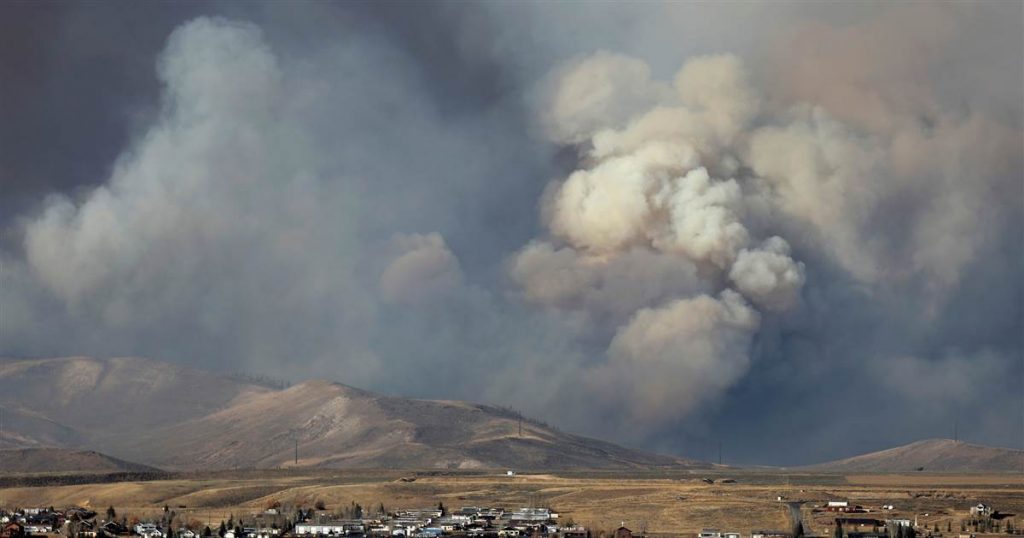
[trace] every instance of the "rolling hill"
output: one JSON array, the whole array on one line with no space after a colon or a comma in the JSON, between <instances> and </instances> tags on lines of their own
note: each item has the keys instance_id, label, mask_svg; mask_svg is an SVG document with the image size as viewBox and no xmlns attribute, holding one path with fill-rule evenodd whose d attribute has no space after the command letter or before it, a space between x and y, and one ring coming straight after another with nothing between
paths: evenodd
<instances>
[{"instance_id":1,"label":"rolling hill","mask_svg":"<svg viewBox=\"0 0 1024 538\"><path fill-rule=\"evenodd\" d=\"M118 459L93 451L83 451L60 448L22 448L0 450L0 473L45 473L86 472L97 473L158 471L155 468Z\"/></svg>"},{"instance_id":2,"label":"rolling hill","mask_svg":"<svg viewBox=\"0 0 1024 538\"><path fill-rule=\"evenodd\" d=\"M814 471L845 472L903 472L910 471L943 472L977 472L981 473L1002 472L1020 472L1024 465L1024 451L1014 449L991 447L944 439L928 439L889 449L825 463L804 467L803 469Z\"/></svg>"},{"instance_id":3,"label":"rolling hill","mask_svg":"<svg viewBox=\"0 0 1024 538\"><path fill-rule=\"evenodd\" d=\"M104 359L75 357L67 358L0 361L0 405L19 420L10 424L0 437L5 446L88 449L166 469L270 468L296 465L336 468L512 468L516 469L633 468L664 466L697 466L696 462L628 449L607 442L571 435L532 420L521 418L506 410L458 401L422 400L385 396L337 383L315 380L278 390L206 372L151 360L134 358Z\"/></svg>"}]
</instances>

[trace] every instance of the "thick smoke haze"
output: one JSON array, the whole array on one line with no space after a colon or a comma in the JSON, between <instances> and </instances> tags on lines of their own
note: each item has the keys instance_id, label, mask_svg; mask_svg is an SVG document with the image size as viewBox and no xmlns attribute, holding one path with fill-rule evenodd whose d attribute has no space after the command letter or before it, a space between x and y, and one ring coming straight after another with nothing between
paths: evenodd
<instances>
[{"instance_id":1,"label":"thick smoke haze","mask_svg":"<svg viewBox=\"0 0 1024 538\"><path fill-rule=\"evenodd\" d=\"M246 371L294 380L322 377L392 394L470 400L511 406L562 428L632 446L708 459L721 439L726 462L794 464L823 460L928 437L949 436L956 419L963 439L1011 447L1024 443L1024 8L1018 3L863 5L428 3L263 4L227 3L174 6L5 5L0 135L0 227L0 356L145 356L221 371Z\"/></svg>"}]
</instances>

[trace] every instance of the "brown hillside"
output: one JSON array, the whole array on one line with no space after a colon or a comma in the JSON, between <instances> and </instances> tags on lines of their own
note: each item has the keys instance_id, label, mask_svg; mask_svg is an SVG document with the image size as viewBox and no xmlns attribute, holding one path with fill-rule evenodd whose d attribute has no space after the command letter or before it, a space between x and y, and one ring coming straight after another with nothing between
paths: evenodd
<instances>
[{"instance_id":1,"label":"brown hillside","mask_svg":"<svg viewBox=\"0 0 1024 538\"><path fill-rule=\"evenodd\" d=\"M0 361L0 404L26 417L4 434L11 446L56 446L93 449L125 459L171 469L269 468L295 465L295 444L298 440L299 466L346 467L566 469L570 468L628 468L696 465L690 461L628 449L606 442L567 434L535 421L523 420L509 411L457 401L417 400L380 395L336 383L312 380L280 391L196 370L145 359L99 359L75 358Z\"/></svg>"},{"instance_id":2,"label":"brown hillside","mask_svg":"<svg viewBox=\"0 0 1024 538\"><path fill-rule=\"evenodd\" d=\"M805 469L840 472L900 472L921 470L933 472L1020 472L1024 466L1024 451L1004 448L990 447L943 439L924 440L885 450L806 467Z\"/></svg>"}]
</instances>

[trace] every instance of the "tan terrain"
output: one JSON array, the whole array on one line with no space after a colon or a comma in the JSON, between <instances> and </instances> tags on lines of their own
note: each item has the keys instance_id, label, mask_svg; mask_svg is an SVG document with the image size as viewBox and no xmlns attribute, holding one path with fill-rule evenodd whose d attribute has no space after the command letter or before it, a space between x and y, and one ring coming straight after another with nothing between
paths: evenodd
<instances>
[{"instance_id":1,"label":"tan terrain","mask_svg":"<svg viewBox=\"0 0 1024 538\"><path fill-rule=\"evenodd\" d=\"M274 468L295 466L296 441L298 445L298 465L335 468L514 468L523 469L698 467L696 462L621 447L608 442L572 435L504 409L458 401L420 400L386 396L336 383L313 380L281 390L189 368L139 358L99 359L76 357L70 358L0 361L0 405L7 415L19 417L5 428L0 440L5 447L57 447L96 450L115 457L165 469L193 469Z\"/></svg>"},{"instance_id":2,"label":"tan terrain","mask_svg":"<svg viewBox=\"0 0 1024 538\"><path fill-rule=\"evenodd\" d=\"M932 472L981 473L1020 472L1024 471L1024 451L1014 449L984 446L946 439L928 439L885 450L806 467L806 469L836 472L857 472L861 473L882 472L908 472L923 471Z\"/></svg>"},{"instance_id":3,"label":"tan terrain","mask_svg":"<svg viewBox=\"0 0 1024 538\"><path fill-rule=\"evenodd\" d=\"M847 475L728 470L663 472L659 471L625 472L578 471L505 476L499 471L455 472L297 470L263 471L179 475L166 480L72 485L16 486L8 482L0 490L0 503L9 506L56 505L115 506L120 514L142 517L160 512L165 504L173 508L186 520L194 519L215 525L230 514L246 518L273 502L281 502L287 510L322 500L330 512L357 502L368 508L384 503L388 508L436 506L439 501L450 507L468 505L549 506L559 512L563 521L570 520L607 531L623 523L634 529L646 528L652 535L688 535L707 527L739 531L746 535L758 528L788 530L791 523L787 501L803 501L801 515L809 531L830 537L835 514L813 510L828 500L847 499L872 511L855 517L919 519L921 525L958 528L959 521L968 517L969 506L983 501L1004 513L1018 514L1016 522L1024 520L1024 481L1019 475L961 475L937 474ZM884 504L896 505L894 511L881 511ZM701 478L714 478L715 484L706 484ZM728 477L736 483L720 483ZM415 476L412 482L399 480Z\"/></svg>"},{"instance_id":4,"label":"tan terrain","mask_svg":"<svg viewBox=\"0 0 1024 538\"><path fill-rule=\"evenodd\" d=\"M59 448L22 448L18 449L0 449L0 473L6 474L29 473L83 473L140 472L156 471L151 467L122 460L93 451L82 451Z\"/></svg>"}]
</instances>

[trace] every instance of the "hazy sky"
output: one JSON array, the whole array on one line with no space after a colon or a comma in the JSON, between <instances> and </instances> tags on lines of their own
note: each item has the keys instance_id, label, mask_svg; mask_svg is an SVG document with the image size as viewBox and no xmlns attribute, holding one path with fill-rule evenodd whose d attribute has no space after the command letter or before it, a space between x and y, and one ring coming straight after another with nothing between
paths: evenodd
<instances>
[{"instance_id":1,"label":"hazy sky","mask_svg":"<svg viewBox=\"0 0 1024 538\"><path fill-rule=\"evenodd\" d=\"M929 437L950 437L955 420L963 439L1005 446L1024 445L1024 8L1021 3L631 3L421 2L13 3L0 6L0 355L146 356L221 371L242 371L298 380L318 376L396 395L463 399L511 406L563 428L634 446L711 460L721 439L727 463L809 463Z\"/></svg>"}]
</instances>

